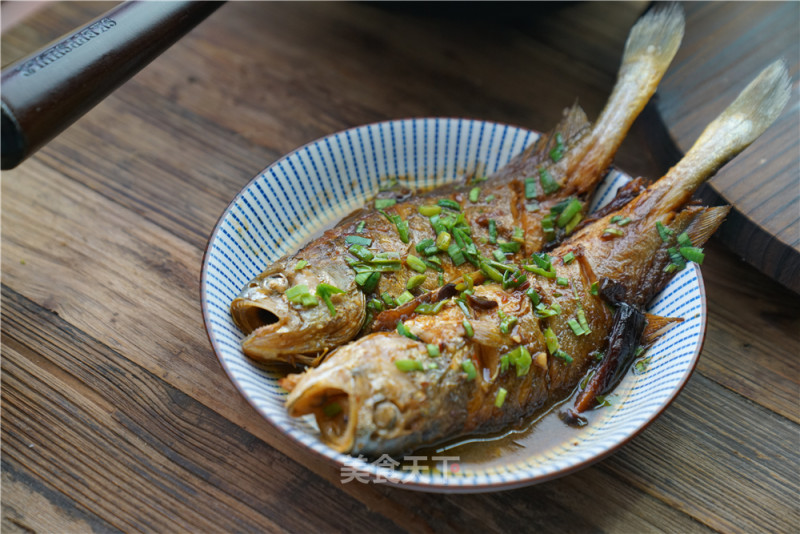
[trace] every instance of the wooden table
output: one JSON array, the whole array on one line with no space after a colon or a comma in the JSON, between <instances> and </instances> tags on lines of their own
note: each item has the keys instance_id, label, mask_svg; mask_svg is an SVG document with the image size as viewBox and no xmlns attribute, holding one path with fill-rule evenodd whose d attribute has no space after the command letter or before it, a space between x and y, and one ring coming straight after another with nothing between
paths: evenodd
<instances>
[{"instance_id":1,"label":"wooden table","mask_svg":"<svg viewBox=\"0 0 800 534\"><path fill-rule=\"evenodd\" d=\"M594 118L609 92L627 31L646 6L642 3L595 3L487 5L387 5L371 3L236 3L229 3L28 161L2 176L2 524L4 532L209 532L316 531L791 532L800 526L798 460L800 299L712 241L703 268L709 305L708 334L697 371L675 403L643 433L608 459L570 476L524 489L484 495L428 495L377 484L341 483L339 470L305 453L267 424L239 395L218 364L204 332L199 304L199 273L205 243L219 215L248 179L286 152L326 134L372 121L413 116L464 116L506 122L536 129L548 128L576 97ZM3 66L110 8L111 4L68 2L49 5L2 35ZM660 175L664 162L646 141L658 126L651 109L637 124L616 161L631 174Z\"/></svg>"}]
</instances>

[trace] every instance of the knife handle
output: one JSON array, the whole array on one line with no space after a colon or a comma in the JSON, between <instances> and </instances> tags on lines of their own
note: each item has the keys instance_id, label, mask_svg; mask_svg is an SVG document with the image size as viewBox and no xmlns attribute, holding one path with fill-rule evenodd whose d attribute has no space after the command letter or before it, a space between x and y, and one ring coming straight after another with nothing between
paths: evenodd
<instances>
[{"instance_id":1,"label":"knife handle","mask_svg":"<svg viewBox=\"0 0 800 534\"><path fill-rule=\"evenodd\" d=\"M48 142L154 59L224 3L205 1L149 2L130 1L121 3L83 27L52 42L36 52L2 69L0 141L2 169L11 169Z\"/></svg>"}]
</instances>

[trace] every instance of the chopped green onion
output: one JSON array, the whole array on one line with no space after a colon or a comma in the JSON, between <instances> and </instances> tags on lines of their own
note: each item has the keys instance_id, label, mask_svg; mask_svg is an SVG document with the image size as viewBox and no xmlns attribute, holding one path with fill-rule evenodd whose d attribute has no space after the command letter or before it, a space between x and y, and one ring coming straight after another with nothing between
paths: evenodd
<instances>
[{"instance_id":1,"label":"chopped green onion","mask_svg":"<svg viewBox=\"0 0 800 534\"><path fill-rule=\"evenodd\" d=\"M503 282L503 275L495 268L484 261L481 261L479 264L481 271L489 278L497 282Z\"/></svg>"},{"instance_id":2,"label":"chopped green onion","mask_svg":"<svg viewBox=\"0 0 800 534\"><path fill-rule=\"evenodd\" d=\"M465 256L461 250L456 243L451 243L447 250L448 254L456 267L466 262Z\"/></svg>"},{"instance_id":3,"label":"chopped green onion","mask_svg":"<svg viewBox=\"0 0 800 534\"><path fill-rule=\"evenodd\" d=\"M509 354L505 354L500 357L500 373L505 373L508 369L510 362Z\"/></svg>"},{"instance_id":4,"label":"chopped green onion","mask_svg":"<svg viewBox=\"0 0 800 534\"><path fill-rule=\"evenodd\" d=\"M472 203L476 203L478 202L481 189L480 187L473 187L470 191L469 195L469 199Z\"/></svg>"},{"instance_id":5,"label":"chopped green onion","mask_svg":"<svg viewBox=\"0 0 800 534\"><path fill-rule=\"evenodd\" d=\"M520 227L518 227L514 226L512 232L512 241L519 243L524 243L524 230Z\"/></svg>"},{"instance_id":6,"label":"chopped green onion","mask_svg":"<svg viewBox=\"0 0 800 534\"><path fill-rule=\"evenodd\" d=\"M474 280L470 274L466 273L462 275L462 279L463 279L467 290L472 290L474 286Z\"/></svg>"},{"instance_id":7,"label":"chopped green onion","mask_svg":"<svg viewBox=\"0 0 800 534\"><path fill-rule=\"evenodd\" d=\"M623 217L619 215L615 215L613 216L612 216L609 222L612 224L614 224L621 220L622 218Z\"/></svg>"},{"instance_id":8,"label":"chopped green onion","mask_svg":"<svg viewBox=\"0 0 800 534\"><path fill-rule=\"evenodd\" d=\"M506 398L507 392L508 391L504 388L500 387L498 390L494 405L498 408L501 408L504 403Z\"/></svg>"},{"instance_id":9,"label":"chopped green onion","mask_svg":"<svg viewBox=\"0 0 800 534\"><path fill-rule=\"evenodd\" d=\"M409 243L409 229L408 222L403 220L397 215L394 220L396 228L398 232L400 238L403 243Z\"/></svg>"},{"instance_id":10,"label":"chopped green onion","mask_svg":"<svg viewBox=\"0 0 800 534\"><path fill-rule=\"evenodd\" d=\"M418 209L420 214L426 217L431 217L440 213L442 209L439 205L421 205Z\"/></svg>"},{"instance_id":11,"label":"chopped green onion","mask_svg":"<svg viewBox=\"0 0 800 534\"><path fill-rule=\"evenodd\" d=\"M583 216L581 213L577 213L567 224L564 228L565 234L570 235L577 226L581 221Z\"/></svg>"},{"instance_id":12,"label":"chopped green onion","mask_svg":"<svg viewBox=\"0 0 800 534\"><path fill-rule=\"evenodd\" d=\"M393 296L387 292L385 292L381 294L381 299L383 300L387 307L392 308L397 306L397 303Z\"/></svg>"},{"instance_id":13,"label":"chopped green onion","mask_svg":"<svg viewBox=\"0 0 800 534\"><path fill-rule=\"evenodd\" d=\"M309 293L309 289L307 285L301 284L290 288L285 291L285 295L288 300L295 303L299 303L299 299L301 295L305 293Z\"/></svg>"},{"instance_id":14,"label":"chopped green onion","mask_svg":"<svg viewBox=\"0 0 800 534\"><path fill-rule=\"evenodd\" d=\"M352 245L353 244L362 245L360 246L368 247L372 244L372 240L366 237L351 235L345 236L345 242Z\"/></svg>"},{"instance_id":15,"label":"chopped green onion","mask_svg":"<svg viewBox=\"0 0 800 534\"><path fill-rule=\"evenodd\" d=\"M541 183L543 190L545 194L550 194L558 191L561 187L552 176L548 171L548 170L543 167L539 169L540 184Z\"/></svg>"},{"instance_id":16,"label":"chopped green onion","mask_svg":"<svg viewBox=\"0 0 800 534\"><path fill-rule=\"evenodd\" d=\"M365 227L365 221L360 221L357 226L356 228L356 232L359 233L363 232L363 231Z\"/></svg>"},{"instance_id":17,"label":"chopped green onion","mask_svg":"<svg viewBox=\"0 0 800 534\"><path fill-rule=\"evenodd\" d=\"M427 344L426 346L428 355L433 358L435 357L439 357L441 355L440 352L439 346L435 344Z\"/></svg>"},{"instance_id":18,"label":"chopped green onion","mask_svg":"<svg viewBox=\"0 0 800 534\"><path fill-rule=\"evenodd\" d=\"M424 253L425 249L435 244L434 240L430 238L426 238L420 242L415 246L415 250L420 253Z\"/></svg>"},{"instance_id":19,"label":"chopped green onion","mask_svg":"<svg viewBox=\"0 0 800 534\"><path fill-rule=\"evenodd\" d=\"M323 299L331 315L334 316L336 315L336 311L331 298L331 294L341 294L345 293L345 291L334 286L324 283L320 283L317 287L315 292L317 296Z\"/></svg>"},{"instance_id":20,"label":"chopped green onion","mask_svg":"<svg viewBox=\"0 0 800 534\"><path fill-rule=\"evenodd\" d=\"M323 412L325 416L329 417L333 417L338 414L342 411L341 405L337 402L331 402L323 407Z\"/></svg>"},{"instance_id":21,"label":"chopped green onion","mask_svg":"<svg viewBox=\"0 0 800 534\"><path fill-rule=\"evenodd\" d=\"M686 232L682 232L677 238L677 242L680 247L691 247L692 245L691 240Z\"/></svg>"},{"instance_id":22,"label":"chopped green onion","mask_svg":"<svg viewBox=\"0 0 800 534\"><path fill-rule=\"evenodd\" d=\"M519 347L519 353L516 357L516 359L512 362L517 370L516 375L518 377L526 375L529 371L532 361L531 355L524 345Z\"/></svg>"},{"instance_id":23,"label":"chopped green onion","mask_svg":"<svg viewBox=\"0 0 800 534\"><path fill-rule=\"evenodd\" d=\"M567 363L572 363L573 359L569 354L564 351L560 349L557 349L552 355L566 362Z\"/></svg>"},{"instance_id":24,"label":"chopped green onion","mask_svg":"<svg viewBox=\"0 0 800 534\"><path fill-rule=\"evenodd\" d=\"M423 261L417 257L411 254L406 257L406 262L407 266L417 272L422 273L426 272L427 266Z\"/></svg>"},{"instance_id":25,"label":"chopped green onion","mask_svg":"<svg viewBox=\"0 0 800 534\"><path fill-rule=\"evenodd\" d=\"M549 326L544 332L545 341L549 352L554 355L559 348L559 343L557 338L553 330Z\"/></svg>"},{"instance_id":26,"label":"chopped green onion","mask_svg":"<svg viewBox=\"0 0 800 534\"><path fill-rule=\"evenodd\" d=\"M554 310L557 314L560 314L562 310L562 309L558 303L559 302L553 302L551 303L550 308Z\"/></svg>"},{"instance_id":27,"label":"chopped green onion","mask_svg":"<svg viewBox=\"0 0 800 534\"><path fill-rule=\"evenodd\" d=\"M572 218L580 212L582 208L582 203L576 199L572 199L567 205L561 213L558 218L556 222L558 227L563 228L570 222Z\"/></svg>"},{"instance_id":28,"label":"chopped green onion","mask_svg":"<svg viewBox=\"0 0 800 534\"><path fill-rule=\"evenodd\" d=\"M616 228L606 227L603 232L602 237L611 236L613 236L620 237L624 235L624 231L620 229Z\"/></svg>"},{"instance_id":29,"label":"chopped green onion","mask_svg":"<svg viewBox=\"0 0 800 534\"><path fill-rule=\"evenodd\" d=\"M474 330L470 322L466 319L465 318L462 322L462 326L464 327L466 337L470 338L474 336Z\"/></svg>"},{"instance_id":30,"label":"chopped green onion","mask_svg":"<svg viewBox=\"0 0 800 534\"><path fill-rule=\"evenodd\" d=\"M577 320L573 318L569 318L567 322L570 327L575 335L579 336L585 333L583 329Z\"/></svg>"},{"instance_id":31,"label":"chopped green onion","mask_svg":"<svg viewBox=\"0 0 800 534\"><path fill-rule=\"evenodd\" d=\"M498 244L499 249L505 253L515 253L520 250L521 244L515 241L499 243Z\"/></svg>"},{"instance_id":32,"label":"chopped green onion","mask_svg":"<svg viewBox=\"0 0 800 534\"><path fill-rule=\"evenodd\" d=\"M674 235L674 231L664 225L660 221L656 221L656 226L658 233L664 243L668 242L670 237Z\"/></svg>"},{"instance_id":33,"label":"chopped green onion","mask_svg":"<svg viewBox=\"0 0 800 534\"><path fill-rule=\"evenodd\" d=\"M529 202L525 203L525 207L526 211L531 212L536 212L540 210L540 205L537 200L533 199L532 198Z\"/></svg>"},{"instance_id":34,"label":"chopped green onion","mask_svg":"<svg viewBox=\"0 0 800 534\"><path fill-rule=\"evenodd\" d=\"M367 308L377 312L380 312L384 310L384 306L383 302L375 298L372 298L367 304Z\"/></svg>"},{"instance_id":35,"label":"chopped green onion","mask_svg":"<svg viewBox=\"0 0 800 534\"><path fill-rule=\"evenodd\" d=\"M596 398L599 407L611 406L611 404L608 400L606 395L597 395Z\"/></svg>"},{"instance_id":36,"label":"chopped green onion","mask_svg":"<svg viewBox=\"0 0 800 534\"><path fill-rule=\"evenodd\" d=\"M681 247L679 250L680 254L688 261L692 261L698 264L702 264L704 257L703 249L698 247Z\"/></svg>"},{"instance_id":37,"label":"chopped green onion","mask_svg":"<svg viewBox=\"0 0 800 534\"><path fill-rule=\"evenodd\" d=\"M540 303L534 308L535 315L539 318L545 318L554 316L559 314L559 312L551 308L546 307L544 303Z\"/></svg>"},{"instance_id":38,"label":"chopped green onion","mask_svg":"<svg viewBox=\"0 0 800 534\"><path fill-rule=\"evenodd\" d=\"M438 253L439 249L434 245L427 247L422 251L425 256L432 256Z\"/></svg>"},{"instance_id":39,"label":"chopped green onion","mask_svg":"<svg viewBox=\"0 0 800 534\"><path fill-rule=\"evenodd\" d=\"M461 211L461 205L457 202L451 199L441 199L437 202L438 206L439 206L457 211Z\"/></svg>"},{"instance_id":40,"label":"chopped green onion","mask_svg":"<svg viewBox=\"0 0 800 534\"><path fill-rule=\"evenodd\" d=\"M524 183L525 191L525 198L529 200L537 198L537 190L535 178L531 177L525 179Z\"/></svg>"},{"instance_id":41,"label":"chopped green onion","mask_svg":"<svg viewBox=\"0 0 800 534\"><path fill-rule=\"evenodd\" d=\"M398 305L402 305L414 299L414 297L409 291L405 291L399 295L396 299L396 301Z\"/></svg>"},{"instance_id":42,"label":"chopped green onion","mask_svg":"<svg viewBox=\"0 0 800 534\"><path fill-rule=\"evenodd\" d=\"M575 260L575 256L573 252L570 252L563 256L562 260L565 265L567 265L571 263L571 262Z\"/></svg>"},{"instance_id":43,"label":"chopped green onion","mask_svg":"<svg viewBox=\"0 0 800 534\"><path fill-rule=\"evenodd\" d=\"M590 287L590 294L597 296L599 293L599 283L596 281L592 282L592 283Z\"/></svg>"},{"instance_id":44,"label":"chopped green onion","mask_svg":"<svg viewBox=\"0 0 800 534\"><path fill-rule=\"evenodd\" d=\"M452 238L451 234L446 231L443 231L438 234L435 242L435 246L442 251L447 251L451 243Z\"/></svg>"},{"instance_id":45,"label":"chopped green onion","mask_svg":"<svg viewBox=\"0 0 800 534\"><path fill-rule=\"evenodd\" d=\"M300 302L303 306L308 307L314 307L319 304L318 300L312 295L310 293L306 293L301 295Z\"/></svg>"},{"instance_id":46,"label":"chopped green onion","mask_svg":"<svg viewBox=\"0 0 800 534\"><path fill-rule=\"evenodd\" d=\"M419 275L415 275L410 278L407 283L407 289L410 290L420 286L425 282L427 278L423 273Z\"/></svg>"},{"instance_id":47,"label":"chopped green onion","mask_svg":"<svg viewBox=\"0 0 800 534\"><path fill-rule=\"evenodd\" d=\"M350 246L349 251L352 254L362 261L368 262L374 258L374 254L362 245L355 244Z\"/></svg>"},{"instance_id":48,"label":"chopped green onion","mask_svg":"<svg viewBox=\"0 0 800 534\"><path fill-rule=\"evenodd\" d=\"M530 265L522 265L522 268L529 272L548 278L556 278L556 273L553 271L548 271L536 266Z\"/></svg>"},{"instance_id":49,"label":"chopped green onion","mask_svg":"<svg viewBox=\"0 0 800 534\"><path fill-rule=\"evenodd\" d=\"M492 202L494 200L495 196L494 194L491 194L487 196L485 200L486 203Z\"/></svg>"},{"instance_id":50,"label":"chopped green onion","mask_svg":"<svg viewBox=\"0 0 800 534\"><path fill-rule=\"evenodd\" d=\"M434 270L439 272L443 272L441 261L438 257L430 257L422 261L426 264L426 266Z\"/></svg>"},{"instance_id":51,"label":"chopped green onion","mask_svg":"<svg viewBox=\"0 0 800 534\"><path fill-rule=\"evenodd\" d=\"M560 133L557 133L555 137L556 141L556 146L550 151L549 155L551 159L554 163L559 161L563 158L564 154L564 148L563 139Z\"/></svg>"},{"instance_id":52,"label":"chopped green onion","mask_svg":"<svg viewBox=\"0 0 800 534\"><path fill-rule=\"evenodd\" d=\"M530 288L526 291L526 295L531 299L533 305L535 306L539 304L540 302L540 297L536 291L532 286L531 288Z\"/></svg>"},{"instance_id":53,"label":"chopped green onion","mask_svg":"<svg viewBox=\"0 0 800 534\"><path fill-rule=\"evenodd\" d=\"M399 359L394 362L398 370L403 372L418 371L423 371L424 368L421 362L411 359Z\"/></svg>"},{"instance_id":54,"label":"chopped green onion","mask_svg":"<svg viewBox=\"0 0 800 534\"><path fill-rule=\"evenodd\" d=\"M493 244L497 244L497 228L495 219L490 219L488 225L489 243Z\"/></svg>"},{"instance_id":55,"label":"chopped green onion","mask_svg":"<svg viewBox=\"0 0 800 534\"><path fill-rule=\"evenodd\" d=\"M364 293L369 293L373 291L377 286L379 282L380 278L380 272L364 272L356 275L355 280L357 285L361 288Z\"/></svg>"},{"instance_id":56,"label":"chopped green onion","mask_svg":"<svg viewBox=\"0 0 800 534\"><path fill-rule=\"evenodd\" d=\"M426 303L420 303L414 311L419 314L428 315L434 315L438 313L447 301L445 299L434 304Z\"/></svg>"},{"instance_id":57,"label":"chopped green onion","mask_svg":"<svg viewBox=\"0 0 800 534\"><path fill-rule=\"evenodd\" d=\"M462 369L467 375L467 380L471 381L475 379L477 375L476 369L471 359L467 359L462 361L461 365Z\"/></svg>"},{"instance_id":58,"label":"chopped green onion","mask_svg":"<svg viewBox=\"0 0 800 534\"><path fill-rule=\"evenodd\" d=\"M625 218L621 218L617 223L618 226L625 226L631 222L631 219L628 217L623 217Z\"/></svg>"},{"instance_id":59,"label":"chopped green onion","mask_svg":"<svg viewBox=\"0 0 800 534\"><path fill-rule=\"evenodd\" d=\"M470 310L467 305L465 301L461 298L459 298L455 300L455 301L459 308L462 312L466 318L470 318L471 316Z\"/></svg>"},{"instance_id":60,"label":"chopped green onion","mask_svg":"<svg viewBox=\"0 0 800 534\"><path fill-rule=\"evenodd\" d=\"M300 270L307 266L310 263L306 260L302 259L297 262L297 263L294 268L294 270Z\"/></svg>"},{"instance_id":61,"label":"chopped green onion","mask_svg":"<svg viewBox=\"0 0 800 534\"><path fill-rule=\"evenodd\" d=\"M500 326L501 333L508 334L518 322L518 318L516 316L503 314L504 315L501 319Z\"/></svg>"},{"instance_id":62,"label":"chopped green onion","mask_svg":"<svg viewBox=\"0 0 800 534\"><path fill-rule=\"evenodd\" d=\"M557 277L556 282L558 286L566 287L569 286L569 281L567 278L561 277Z\"/></svg>"},{"instance_id":63,"label":"chopped green onion","mask_svg":"<svg viewBox=\"0 0 800 534\"><path fill-rule=\"evenodd\" d=\"M396 199L386 199L383 198L379 199L375 199L374 205L376 209L380 210L385 209L392 206L396 204Z\"/></svg>"},{"instance_id":64,"label":"chopped green onion","mask_svg":"<svg viewBox=\"0 0 800 534\"><path fill-rule=\"evenodd\" d=\"M416 340L418 339L408 328L401 320L397 324L397 330L398 334L411 339Z\"/></svg>"},{"instance_id":65,"label":"chopped green onion","mask_svg":"<svg viewBox=\"0 0 800 534\"><path fill-rule=\"evenodd\" d=\"M506 257L504 252L499 249L497 249L493 251L493 257L499 261L505 261Z\"/></svg>"},{"instance_id":66,"label":"chopped green onion","mask_svg":"<svg viewBox=\"0 0 800 534\"><path fill-rule=\"evenodd\" d=\"M583 308L579 308L576 314L578 318L579 323L585 334L592 333L590 328L584 312Z\"/></svg>"}]
</instances>

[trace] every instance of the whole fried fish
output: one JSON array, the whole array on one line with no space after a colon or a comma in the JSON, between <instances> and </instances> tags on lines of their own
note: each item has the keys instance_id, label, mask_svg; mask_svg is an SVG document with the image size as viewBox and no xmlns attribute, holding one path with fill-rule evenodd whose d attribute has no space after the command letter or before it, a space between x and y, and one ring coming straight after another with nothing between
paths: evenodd
<instances>
[{"instance_id":1,"label":"whole fried fish","mask_svg":"<svg viewBox=\"0 0 800 534\"><path fill-rule=\"evenodd\" d=\"M494 280L503 275L491 261L517 260L571 233L583 217L591 194L603 177L630 126L654 92L682 40L684 23L680 8L673 6L646 15L633 27L627 41L616 85L604 110L592 128L578 105L572 107L552 132L542 137L484 183L478 178L414 196L411 200L400 202L390 198L377 198L374 209L364 209L294 254L278 260L248 284L231 304L232 319L247 336L242 343L244 353L257 360L313 364L317 355L353 339L361 331L367 317L442 285L446 281L478 269ZM553 208L561 208L559 217L552 216Z\"/></svg>"},{"instance_id":2,"label":"whole fried fish","mask_svg":"<svg viewBox=\"0 0 800 534\"><path fill-rule=\"evenodd\" d=\"M608 358L600 354L623 309L641 310L689 260L701 260L700 248L722 221L729 208L685 206L695 189L724 163L746 147L776 119L788 100L789 84L785 66L780 62L769 67L707 128L683 160L629 203L581 230L548 255L536 254L521 266L506 262L507 268L527 273L528 279L520 287L504 289L498 282L465 288L460 297L448 297L435 315L411 313L394 331L372 333L335 350L320 366L286 378L282 383L290 392L285 403L291 416L315 415L324 442L340 452L373 455L408 451L424 445L472 433L496 431L531 414L548 403L566 398L597 360ZM631 339L637 344L642 322L636 320L638 331Z\"/></svg>"}]
</instances>

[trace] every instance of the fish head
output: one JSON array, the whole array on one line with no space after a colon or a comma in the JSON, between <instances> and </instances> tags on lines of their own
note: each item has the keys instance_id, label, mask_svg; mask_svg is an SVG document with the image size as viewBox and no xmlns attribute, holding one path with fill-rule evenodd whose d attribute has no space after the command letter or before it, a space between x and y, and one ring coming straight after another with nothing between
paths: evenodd
<instances>
[{"instance_id":1,"label":"fish head","mask_svg":"<svg viewBox=\"0 0 800 534\"><path fill-rule=\"evenodd\" d=\"M406 443L417 443L435 418L430 417L436 401L429 398L427 384L435 382L437 369L424 372L404 372L394 363L399 360L427 360L428 356L423 343L390 332L371 334L332 352L320 366L281 383L286 387L291 387L286 403L289 414L295 417L313 413L318 424L323 442L340 452L373 455L404 449Z\"/></svg>"},{"instance_id":2,"label":"fish head","mask_svg":"<svg viewBox=\"0 0 800 534\"><path fill-rule=\"evenodd\" d=\"M353 338L360 330L365 317L366 308L364 295L358 288L349 272L342 270L306 267L297 271L287 259L276 263L252 280L231 304L231 314L235 323L247 336L242 343L242 349L247 356L263 362L312 363L316 356L332 346L337 346ZM321 299L315 295L317 286L322 283L331 285L345 292L330 295L332 309ZM287 298L287 291L299 286L307 286L310 297L305 303Z\"/></svg>"}]
</instances>

